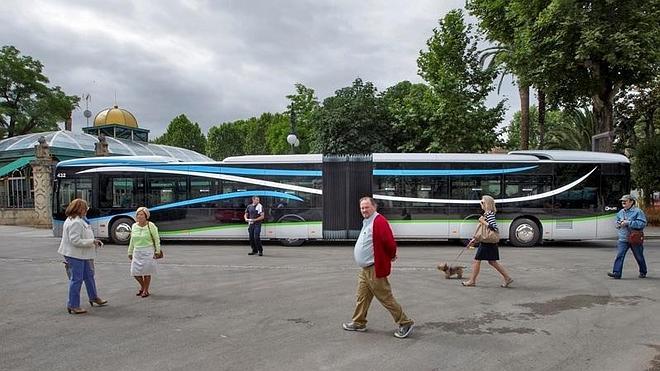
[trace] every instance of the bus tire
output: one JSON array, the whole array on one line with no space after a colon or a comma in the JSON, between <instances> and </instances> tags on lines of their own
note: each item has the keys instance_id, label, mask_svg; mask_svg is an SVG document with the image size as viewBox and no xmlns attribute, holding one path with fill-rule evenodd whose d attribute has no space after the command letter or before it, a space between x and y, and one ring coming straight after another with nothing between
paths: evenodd
<instances>
[{"instance_id":1,"label":"bus tire","mask_svg":"<svg viewBox=\"0 0 660 371\"><path fill-rule=\"evenodd\" d=\"M286 238L284 239L280 239L280 243L284 246L299 246L303 245L306 240L298 238ZM282 217L278 220L278 224L280 222L295 221L300 221L304 223L305 219L299 216L294 214L289 214L291 215L286 215Z\"/></svg>"},{"instance_id":2,"label":"bus tire","mask_svg":"<svg viewBox=\"0 0 660 371\"><path fill-rule=\"evenodd\" d=\"M113 243L120 245L127 245L130 240L131 227L134 222L132 219L125 217L119 218L113 222L111 228L110 233L110 237Z\"/></svg>"},{"instance_id":3,"label":"bus tire","mask_svg":"<svg viewBox=\"0 0 660 371\"><path fill-rule=\"evenodd\" d=\"M530 247L536 245L540 238L540 229L537 223L527 218L521 218L514 220L510 227L509 240L513 246L520 247Z\"/></svg>"}]
</instances>

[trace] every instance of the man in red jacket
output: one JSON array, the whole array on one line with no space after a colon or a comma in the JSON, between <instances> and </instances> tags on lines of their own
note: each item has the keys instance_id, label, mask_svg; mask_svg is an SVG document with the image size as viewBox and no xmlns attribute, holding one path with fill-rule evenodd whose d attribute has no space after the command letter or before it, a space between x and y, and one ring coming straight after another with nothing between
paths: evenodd
<instances>
[{"instance_id":1,"label":"man in red jacket","mask_svg":"<svg viewBox=\"0 0 660 371\"><path fill-rule=\"evenodd\" d=\"M388 279L391 269L391 262L397 259L396 252L397 246L390 226L386 218L376 212L376 203L372 197L362 197L360 201L360 210L364 219L362 228L354 249L355 262L362 268L358 275L357 298L357 304L353 315L352 322L342 324L343 329L349 331L366 331L367 313L371 302L374 296L378 299L383 306L388 310L399 327L393 334L398 338L406 338L412 333L414 322L406 316L402 308L394 298Z\"/></svg>"}]
</instances>

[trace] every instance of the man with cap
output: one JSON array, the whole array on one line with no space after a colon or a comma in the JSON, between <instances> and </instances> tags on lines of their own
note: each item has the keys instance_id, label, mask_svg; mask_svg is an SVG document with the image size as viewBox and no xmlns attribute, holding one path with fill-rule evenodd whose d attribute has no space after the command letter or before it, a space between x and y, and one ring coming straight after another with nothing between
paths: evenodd
<instances>
[{"instance_id":1,"label":"man with cap","mask_svg":"<svg viewBox=\"0 0 660 371\"><path fill-rule=\"evenodd\" d=\"M638 207L636 207L636 198L630 195L623 195L620 200L622 202L623 208L617 213L616 222L616 227L618 230L617 253L614 263L613 271L607 275L617 280L621 278L626 253L628 249L632 250L634 258L639 266L639 278L646 278L647 272L647 268L643 253L643 245L641 244L634 246L629 242L629 236L632 231L642 231L646 225L647 221L644 212Z\"/></svg>"}]
</instances>

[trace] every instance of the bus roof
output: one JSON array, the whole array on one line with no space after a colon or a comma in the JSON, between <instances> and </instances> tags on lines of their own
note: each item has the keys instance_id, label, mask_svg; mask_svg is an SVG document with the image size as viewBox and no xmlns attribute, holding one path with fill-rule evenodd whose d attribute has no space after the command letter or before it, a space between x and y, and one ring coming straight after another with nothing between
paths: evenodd
<instances>
[{"instance_id":1,"label":"bus roof","mask_svg":"<svg viewBox=\"0 0 660 371\"><path fill-rule=\"evenodd\" d=\"M374 163L403 162L505 162L552 162L597 163L629 163L628 157L618 154L582 151L546 150L526 150L524 151L512 151L507 154L479 154L457 153L376 153L372 155ZM69 160L58 163L58 167L79 166L113 166L175 163L184 164L180 161L170 157L158 156L111 156L107 157L94 157ZM323 162L323 154L296 154L292 155L249 155L228 157L217 163L224 164L255 164L272 163L319 164ZM207 164L210 162L185 162L185 164Z\"/></svg>"},{"instance_id":2,"label":"bus roof","mask_svg":"<svg viewBox=\"0 0 660 371\"><path fill-rule=\"evenodd\" d=\"M630 163L629 159L625 156L620 154L599 152L585 151L557 150L521 150L508 152L511 155L516 155L535 156L543 160L549 160L559 162L574 162L597 163Z\"/></svg>"}]
</instances>

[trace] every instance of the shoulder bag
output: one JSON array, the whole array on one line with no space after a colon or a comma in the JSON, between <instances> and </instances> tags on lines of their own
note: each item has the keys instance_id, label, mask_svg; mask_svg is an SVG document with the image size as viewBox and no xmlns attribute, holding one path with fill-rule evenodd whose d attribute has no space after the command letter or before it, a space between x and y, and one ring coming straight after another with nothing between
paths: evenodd
<instances>
[{"instance_id":1,"label":"shoulder bag","mask_svg":"<svg viewBox=\"0 0 660 371\"><path fill-rule=\"evenodd\" d=\"M161 248L160 252L154 254L154 258L157 259L161 259L164 257L164 253L161 246ZM152 233L150 226L150 222L149 221L147 226L152 240L154 245L154 250L156 244L155 239Z\"/></svg>"},{"instance_id":2,"label":"shoulder bag","mask_svg":"<svg viewBox=\"0 0 660 371\"><path fill-rule=\"evenodd\" d=\"M479 242L490 243L499 243L500 239L499 233L495 231L481 223L480 222L474 236L475 240Z\"/></svg>"},{"instance_id":3,"label":"shoulder bag","mask_svg":"<svg viewBox=\"0 0 660 371\"><path fill-rule=\"evenodd\" d=\"M643 245L644 239L644 234L642 230L635 230L631 229L628 236L628 242L629 242L631 246L635 247Z\"/></svg>"}]
</instances>

